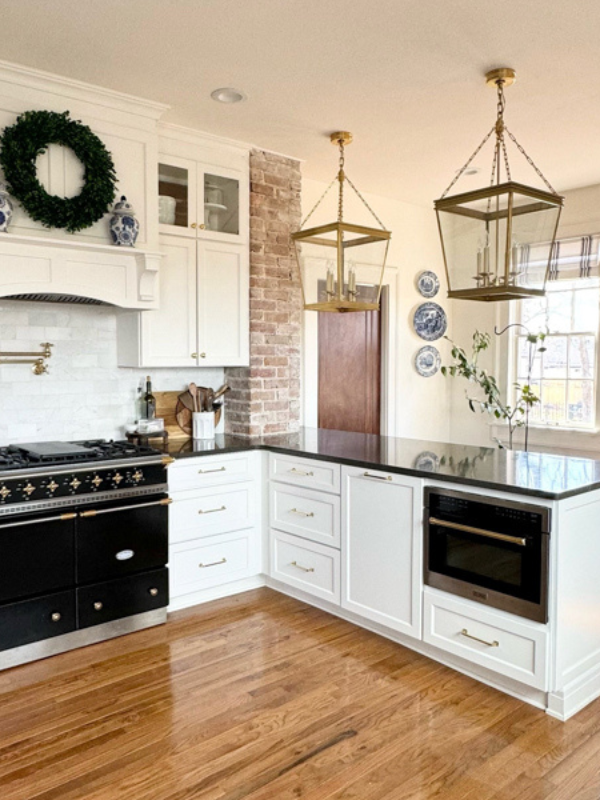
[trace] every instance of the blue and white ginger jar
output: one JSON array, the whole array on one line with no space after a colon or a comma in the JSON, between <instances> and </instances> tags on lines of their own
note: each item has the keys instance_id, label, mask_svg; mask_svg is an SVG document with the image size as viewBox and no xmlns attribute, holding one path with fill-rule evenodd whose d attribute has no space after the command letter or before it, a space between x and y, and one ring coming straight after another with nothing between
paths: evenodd
<instances>
[{"instance_id":1,"label":"blue and white ginger jar","mask_svg":"<svg viewBox=\"0 0 600 800\"><path fill-rule=\"evenodd\" d=\"M10 198L5 184L0 182L0 232L7 232L10 223L13 215L13 204Z\"/></svg>"},{"instance_id":2,"label":"blue and white ginger jar","mask_svg":"<svg viewBox=\"0 0 600 800\"><path fill-rule=\"evenodd\" d=\"M126 196L122 196L119 202L115 204L112 215L109 222L112 243L117 245L134 247L138 236L140 225L135 216L135 212L131 204L127 202Z\"/></svg>"}]
</instances>

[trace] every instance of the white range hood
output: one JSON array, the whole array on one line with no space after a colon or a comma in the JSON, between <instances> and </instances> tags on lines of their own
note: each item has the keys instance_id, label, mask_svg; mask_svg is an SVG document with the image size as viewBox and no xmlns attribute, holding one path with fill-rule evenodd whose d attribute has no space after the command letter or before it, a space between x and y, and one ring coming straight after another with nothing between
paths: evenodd
<instances>
[{"instance_id":1,"label":"white range hood","mask_svg":"<svg viewBox=\"0 0 600 800\"><path fill-rule=\"evenodd\" d=\"M128 309L152 309L158 307L158 273L161 253L109 245L83 243L79 240L73 241L51 238L0 233L0 297L31 295L31 299L59 299L67 302L70 297L76 302L83 299L112 305Z\"/></svg>"}]
</instances>

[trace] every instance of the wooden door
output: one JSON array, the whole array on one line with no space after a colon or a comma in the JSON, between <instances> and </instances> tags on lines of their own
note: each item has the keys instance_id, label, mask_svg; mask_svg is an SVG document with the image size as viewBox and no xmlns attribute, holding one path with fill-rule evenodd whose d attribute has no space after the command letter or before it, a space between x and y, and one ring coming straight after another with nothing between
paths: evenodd
<instances>
[{"instance_id":1,"label":"wooden door","mask_svg":"<svg viewBox=\"0 0 600 800\"><path fill-rule=\"evenodd\" d=\"M377 311L338 313L319 312L318 331L319 369L318 390L318 424L320 428L378 434L381 430L381 312Z\"/></svg>"}]
</instances>

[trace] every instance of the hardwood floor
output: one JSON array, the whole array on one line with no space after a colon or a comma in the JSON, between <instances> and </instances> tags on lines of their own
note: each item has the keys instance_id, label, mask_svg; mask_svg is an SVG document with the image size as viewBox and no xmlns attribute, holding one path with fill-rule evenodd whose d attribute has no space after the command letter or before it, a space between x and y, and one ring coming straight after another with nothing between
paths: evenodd
<instances>
[{"instance_id":1,"label":"hardwood floor","mask_svg":"<svg viewBox=\"0 0 600 800\"><path fill-rule=\"evenodd\" d=\"M284 596L262 589L174 614L167 625L0 673L0 799L5 800L218 800L430 800L597 800L600 796L600 700L590 706L566 724L382 638Z\"/></svg>"}]
</instances>

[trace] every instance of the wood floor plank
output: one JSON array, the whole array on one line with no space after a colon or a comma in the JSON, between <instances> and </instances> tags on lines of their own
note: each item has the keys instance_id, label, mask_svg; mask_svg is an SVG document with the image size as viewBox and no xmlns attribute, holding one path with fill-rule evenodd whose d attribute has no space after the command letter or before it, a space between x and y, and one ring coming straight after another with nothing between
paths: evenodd
<instances>
[{"instance_id":1,"label":"wood floor plank","mask_svg":"<svg viewBox=\"0 0 600 800\"><path fill-rule=\"evenodd\" d=\"M167 625L0 673L0 799L7 800L298 800L582 800L600 799L600 700L566 724L378 636L270 590L257 590L171 615Z\"/></svg>"}]
</instances>

